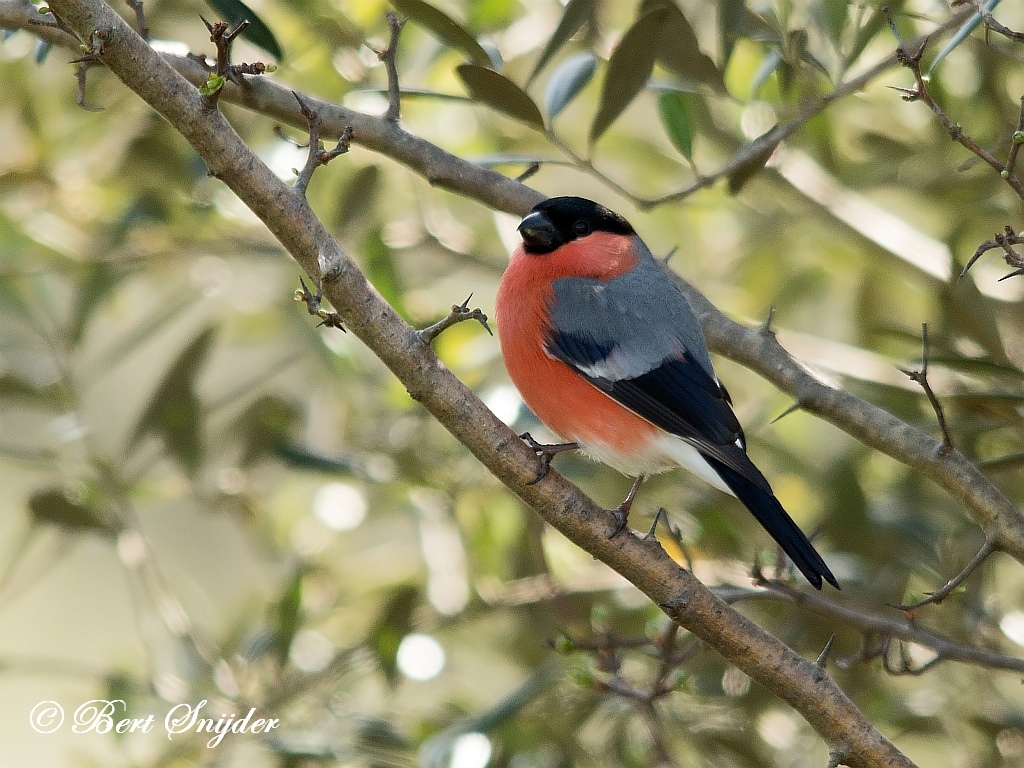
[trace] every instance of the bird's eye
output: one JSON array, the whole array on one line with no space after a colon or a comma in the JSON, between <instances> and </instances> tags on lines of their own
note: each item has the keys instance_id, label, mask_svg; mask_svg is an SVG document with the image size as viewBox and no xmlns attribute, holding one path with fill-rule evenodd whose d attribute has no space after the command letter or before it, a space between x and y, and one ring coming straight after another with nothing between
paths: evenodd
<instances>
[{"instance_id":1,"label":"bird's eye","mask_svg":"<svg viewBox=\"0 0 1024 768\"><path fill-rule=\"evenodd\" d=\"M591 228L588 222L581 220L575 223L573 228L576 235L581 236L585 236L591 232Z\"/></svg>"}]
</instances>

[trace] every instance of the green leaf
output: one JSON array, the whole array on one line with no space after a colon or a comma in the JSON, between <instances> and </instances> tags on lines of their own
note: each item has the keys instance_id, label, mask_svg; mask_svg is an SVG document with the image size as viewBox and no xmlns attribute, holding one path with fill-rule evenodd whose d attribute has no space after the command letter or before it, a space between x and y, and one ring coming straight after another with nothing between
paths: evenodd
<instances>
[{"instance_id":1,"label":"green leaf","mask_svg":"<svg viewBox=\"0 0 1024 768\"><path fill-rule=\"evenodd\" d=\"M976 12L965 22L957 32L940 51L932 62L926 74L930 75L938 64L943 60L971 34L981 22L982 18L981 14ZM985 10L991 12L995 7L999 5L1000 0L988 0L983 6Z\"/></svg>"},{"instance_id":2,"label":"green leaf","mask_svg":"<svg viewBox=\"0 0 1024 768\"><path fill-rule=\"evenodd\" d=\"M474 36L458 23L443 12L421 0L391 0L391 4L403 15L412 20L432 33L443 43L462 52L474 63L482 67L490 67L492 62L490 57Z\"/></svg>"},{"instance_id":3,"label":"green leaf","mask_svg":"<svg viewBox=\"0 0 1024 768\"><path fill-rule=\"evenodd\" d=\"M244 20L249 20L249 26L242 32L242 36L249 42L267 52L270 56L279 61L284 61L283 52L270 29L254 11L241 0L207 0L208 4L220 14L224 20L235 26Z\"/></svg>"},{"instance_id":4,"label":"green leaf","mask_svg":"<svg viewBox=\"0 0 1024 768\"><path fill-rule=\"evenodd\" d=\"M751 95L756 98L764 84L770 76L783 62L783 56L780 50L771 50L765 57L752 78L751 87Z\"/></svg>"},{"instance_id":5,"label":"green leaf","mask_svg":"<svg viewBox=\"0 0 1024 768\"><path fill-rule=\"evenodd\" d=\"M950 357L931 354L929 358L929 365L938 365L948 369L976 376L991 376L1008 377L1020 381L1024 381L1024 372L1008 363L995 360L980 358Z\"/></svg>"},{"instance_id":6,"label":"green leaf","mask_svg":"<svg viewBox=\"0 0 1024 768\"><path fill-rule=\"evenodd\" d=\"M112 531L95 508L85 500L72 499L61 488L49 488L34 492L29 499L28 504L33 522L55 525L69 532L80 532L97 531L107 533Z\"/></svg>"},{"instance_id":7,"label":"green leaf","mask_svg":"<svg viewBox=\"0 0 1024 768\"><path fill-rule=\"evenodd\" d=\"M139 701L140 695L145 688L137 683L131 673L124 671L114 671L106 675L104 681L104 699L109 702L124 701L123 709L119 706L112 718L115 723L126 718L128 713L136 712L141 705ZM124 730L119 733L114 729L115 739L120 742L126 741L130 736L130 730Z\"/></svg>"},{"instance_id":8,"label":"green leaf","mask_svg":"<svg viewBox=\"0 0 1024 768\"><path fill-rule=\"evenodd\" d=\"M610 57L603 85L600 107L591 127L589 140L591 144L595 143L645 86L652 70L659 47L658 43L670 12L668 8L661 8L644 15L625 33Z\"/></svg>"},{"instance_id":9,"label":"green leaf","mask_svg":"<svg viewBox=\"0 0 1024 768\"><path fill-rule=\"evenodd\" d=\"M210 96L222 89L226 82L226 78L222 76L210 73L207 80L199 89L200 94L203 96Z\"/></svg>"},{"instance_id":10,"label":"green leaf","mask_svg":"<svg viewBox=\"0 0 1024 768\"><path fill-rule=\"evenodd\" d=\"M90 319L106 297L118 286L125 276L125 272L105 262L99 262L90 266L87 276L80 284L76 299L73 315L68 326L68 332L71 340L76 344L80 342Z\"/></svg>"},{"instance_id":11,"label":"green leaf","mask_svg":"<svg viewBox=\"0 0 1024 768\"><path fill-rule=\"evenodd\" d=\"M697 38L690 24L677 5L671 0L647 0L640 6L640 13L644 14L663 9L667 11L660 34L648 41L657 47L657 61L670 71L686 79L707 85L716 91L723 94L727 92L722 75L712 59L701 51Z\"/></svg>"},{"instance_id":12,"label":"green leaf","mask_svg":"<svg viewBox=\"0 0 1024 768\"><path fill-rule=\"evenodd\" d=\"M978 463L977 466L987 472L1000 472L1004 471L1017 470L1024 467L1024 453L1018 453L983 461Z\"/></svg>"},{"instance_id":13,"label":"green leaf","mask_svg":"<svg viewBox=\"0 0 1024 768\"><path fill-rule=\"evenodd\" d=\"M727 66L737 41L744 36L746 30L745 17L746 13L744 0L718 0L718 23L720 44L723 55L722 64L723 69Z\"/></svg>"},{"instance_id":14,"label":"green leaf","mask_svg":"<svg viewBox=\"0 0 1024 768\"><path fill-rule=\"evenodd\" d=\"M215 328L206 328L183 350L165 375L163 381L156 390L129 444L133 447L144 435L153 434L162 439L167 450L191 476L198 472L203 456L203 448L201 428L201 404L195 389L196 380L208 354Z\"/></svg>"},{"instance_id":15,"label":"green leaf","mask_svg":"<svg viewBox=\"0 0 1024 768\"><path fill-rule=\"evenodd\" d=\"M885 6L878 6L872 13L866 22L856 32L851 49L844 62L844 70L856 62L860 55L879 32L887 26L885 15L882 9ZM901 9L903 4L902 0L888 3L889 10L896 15Z\"/></svg>"},{"instance_id":16,"label":"green leaf","mask_svg":"<svg viewBox=\"0 0 1024 768\"><path fill-rule=\"evenodd\" d=\"M809 65L829 80L831 80L831 74L825 65L808 50L805 49L800 52L800 60Z\"/></svg>"},{"instance_id":17,"label":"green leaf","mask_svg":"<svg viewBox=\"0 0 1024 768\"><path fill-rule=\"evenodd\" d=\"M393 687L398 681L396 656L402 639L412 630L412 613L419 604L421 599L419 590L415 586L407 585L396 589L391 593L380 616L368 635L367 641L388 681Z\"/></svg>"},{"instance_id":18,"label":"green leaf","mask_svg":"<svg viewBox=\"0 0 1024 768\"><path fill-rule=\"evenodd\" d=\"M462 64L456 70L473 99L507 115L522 121L542 131L544 127L543 118L539 109L529 96L520 87L504 76L490 69L472 64Z\"/></svg>"},{"instance_id":19,"label":"green leaf","mask_svg":"<svg viewBox=\"0 0 1024 768\"><path fill-rule=\"evenodd\" d=\"M973 281L961 281L953 288L947 286L943 296L941 326L947 328L948 332L962 334L979 344L985 352L988 358L994 361L1008 361L1006 347L1002 337L1002 330L992 312L988 301L982 295Z\"/></svg>"},{"instance_id":20,"label":"green leaf","mask_svg":"<svg viewBox=\"0 0 1024 768\"><path fill-rule=\"evenodd\" d=\"M596 5L596 0L570 0L565 7L563 14L555 31L547 43L527 81L528 85L533 82L539 73L570 38L588 21L594 20Z\"/></svg>"},{"instance_id":21,"label":"green leaf","mask_svg":"<svg viewBox=\"0 0 1024 768\"><path fill-rule=\"evenodd\" d=\"M0 375L0 401L19 401L48 406L57 406L60 401L60 389L58 385L54 384L39 387L9 374Z\"/></svg>"},{"instance_id":22,"label":"green leaf","mask_svg":"<svg viewBox=\"0 0 1024 768\"><path fill-rule=\"evenodd\" d=\"M769 5L760 5L749 15L758 20L757 25L763 28L762 32L770 35L770 39L779 42L781 42L785 35L785 26L776 13L774 8ZM748 25L752 23L752 19L748 17Z\"/></svg>"},{"instance_id":23,"label":"green leaf","mask_svg":"<svg viewBox=\"0 0 1024 768\"><path fill-rule=\"evenodd\" d=\"M198 298L192 294L183 294L174 302L158 310L151 306L143 324L132 331L124 338L119 340L106 351L95 365L90 367L90 374L94 367L102 372L113 368L133 353L137 351L150 339L167 328L174 321L196 305Z\"/></svg>"},{"instance_id":24,"label":"green leaf","mask_svg":"<svg viewBox=\"0 0 1024 768\"><path fill-rule=\"evenodd\" d=\"M339 195L333 225L340 231L347 231L358 222L365 222L373 220L372 211L382 185L382 174L378 165L369 165L358 169L352 176L341 195Z\"/></svg>"},{"instance_id":25,"label":"green leaf","mask_svg":"<svg viewBox=\"0 0 1024 768\"><path fill-rule=\"evenodd\" d=\"M848 20L849 0L827 0L820 5L826 31L835 48L839 50L843 33Z\"/></svg>"},{"instance_id":26,"label":"green leaf","mask_svg":"<svg viewBox=\"0 0 1024 768\"><path fill-rule=\"evenodd\" d=\"M693 126L687 102L687 96L680 92L665 92L660 95L658 99L659 112L667 133L673 144L687 160L692 160Z\"/></svg>"},{"instance_id":27,"label":"green leaf","mask_svg":"<svg viewBox=\"0 0 1024 768\"><path fill-rule=\"evenodd\" d=\"M276 623L273 646L278 663L282 668L287 662L291 646L295 636L302 623L303 614L302 607L302 590L305 571L300 569L286 585L277 607Z\"/></svg>"},{"instance_id":28,"label":"green leaf","mask_svg":"<svg viewBox=\"0 0 1024 768\"><path fill-rule=\"evenodd\" d=\"M384 298L400 314L406 315L406 308L404 303L405 293L399 273L395 266L394 251L383 241L383 228L379 226L369 231L360 243L359 252L363 258L364 270L368 279Z\"/></svg>"},{"instance_id":29,"label":"green leaf","mask_svg":"<svg viewBox=\"0 0 1024 768\"><path fill-rule=\"evenodd\" d=\"M299 418L299 410L296 405L275 395L264 395L258 399L240 415L235 424L235 430L243 446L243 454L238 465L242 467L250 467L264 457L277 452L286 444L292 428Z\"/></svg>"},{"instance_id":30,"label":"green leaf","mask_svg":"<svg viewBox=\"0 0 1024 768\"><path fill-rule=\"evenodd\" d=\"M780 21L769 6L759 6L757 12L747 10L744 15L744 24L743 29L744 35L753 41L764 43L772 43L781 45L783 38L783 30L779 27Z\"/></svg>"},{"instance_id":31,"label":"green leaf","mask_svg":"<svg viewBox=\"0 0 1024 768\"><path fill-rule=\"evenodd\" d=\"M579 93L591 80L596 69L597 59L591 52L583 52L570 57L561 63L552 74L546 86L544 99L546 111L550 121L554 119Z\"/></svg>"}]
</instances>

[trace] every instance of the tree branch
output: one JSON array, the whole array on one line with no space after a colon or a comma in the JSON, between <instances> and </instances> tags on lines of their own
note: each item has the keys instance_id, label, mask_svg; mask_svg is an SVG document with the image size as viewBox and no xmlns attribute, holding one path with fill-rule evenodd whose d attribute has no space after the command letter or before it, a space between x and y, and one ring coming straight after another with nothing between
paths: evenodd
<instances>
[{"instance_id":1,"label":"tree branch","mask_svg":"<svg viewBox=\"0 0 1024 768\"><path fill-rule=\"evenodd\" d=\"M909 766L913 764L877 731L829 676L715 596L691 574L681 569L656 542L630 535L607 539L606 513L570 483L553 472L537 485L529 485L535 470L535 455L456 378L377 292L315 216L303 196L285 185L251 152L219 111L207 110L196 89L175 72L102 0L56 0L52 5L79 36L87 40L96 28L112 30L101 61L160 114L200 153L213 173L251 208L338 308L347 328L354 333L403 381L410 393L507 486L568 538L624 575L683 626L797 709L849 766Z\"/></svg>"},{"instance_id":2,"label":"tree branch","mask_svg":"<svg viewBox=\"0 0 1024 768\"><path fill-rule=\"evenodd\" d=\"M918 371L908 369L903 371L910 379L921 386L932 408L938 422L943 439L938 454L943 457L949 455L955 447L948 428L943 409L928 380L929 344L927 328L927 323L922 323L922 368Z\"/></svg>"},{"instance_id":3,"label":"tree branch","mask_svg":"<svg viewBox=\"0 0 1024 768\"><path fill-rule=\"evenodd\" d=\"M386 49L377 52L379 60L385 64L387 76L389 106L383 118L394 123L399 120L401 111L401 95L398 76L397 63L397 51L400 34L404 25L405 21L399 19L398 15L393 12L387 12L386 17L389 29L389 42Z\"/></svg>"},{"instance_id":4,"label":"tree branch","mask_svg":"<svg viewBox=\"0 0 1024 768\"><path fill-rule=\"evenodd\" d=\"M778 581L762 580L758 583L761 589L752 590L740 588L715 590L719 595L731 603L752 599L784 599L811 613L840 622L863 633L917 644L930 649L943 661L953 661L988 668L1024 673L1024 659L988 650L963 645L921 626L905 615L891 617L879 615L853 606L842 604L826 596L799 590Z\"/></svg>"}]
</instances>

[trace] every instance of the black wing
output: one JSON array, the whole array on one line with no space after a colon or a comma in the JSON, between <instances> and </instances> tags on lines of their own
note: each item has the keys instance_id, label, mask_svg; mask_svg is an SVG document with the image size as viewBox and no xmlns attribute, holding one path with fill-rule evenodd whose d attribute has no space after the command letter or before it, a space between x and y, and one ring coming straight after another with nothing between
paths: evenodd
<instances>
[{"instance_id":1,"label":"black wing","mask_svg":"<svg viewBox=\"0 0 1024 768\"><path fill-rule=\"evenodd\" d=\"M546 342L547 352L576 370L598 389L660 428L679 437L740 474L756 486L771 491L767 481L746 456L742 429L730 406L728 395L715 376L699 325L682 293L648 253L639 266L626 276L606 282L587 278L566 278L555 281L555 301L551 308L552 330Z\"/></svg>"}]
</instances>

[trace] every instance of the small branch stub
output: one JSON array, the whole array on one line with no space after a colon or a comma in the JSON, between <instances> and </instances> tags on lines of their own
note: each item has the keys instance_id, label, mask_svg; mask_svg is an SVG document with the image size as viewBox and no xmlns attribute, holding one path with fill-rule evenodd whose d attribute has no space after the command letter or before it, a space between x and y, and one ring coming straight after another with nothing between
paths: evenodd
<instances>
[{"instance_id":1,"label":"small branch stub","mask_svg":"<svg viewBox=\"0 0 1024 768\"><path fill-rule=\"evenodd\" d=\"M293 188L304 196L308 186L317 168L328 163L335 158L349 151L354 134L353 130L349 125L344 129L335 147L330 150L325 150L321 139L322 121L318 112L312 108L301 98L299 94L293 91L293 94L308 125L309 137L307 160L301 171L296 171L297 176Z\"/></svg>"},{"instance_id":2,"label":"small branch stub","mask_svg":"<svg viewBox=\"0 0 1024 768\"><path fill-rule=\"evenodd\" d=\"M961 272L958 279L962 279L980 257L990 250L1001 248L1004 252L1004 260L1014 271L1002 277L1000 281L1017 276L1024 275L1024 257L1012 247L1024 243L1024 236L1018 235L1011 226L1007 225L1002 233L996 233L993 239L981 244Z\"/></svg>"},{"instance_id":3,"label":"small branch stub","mask_svg":"<svg viewBox=\"0 0 1024 768\"><path fill-rule=\"evenodd\" d=\"M520 439L537 455L540 463L537 475L527 485L535 485L547 476L553 457L562 452L579 449L579 445L575 442L552 444L543 444L535 440L528 431L519 435Z\"/></svg>"},{"instance_id":4,"label":"small branch stub","mask_svg":"<svg viewBox=\"0 0 1024 768\"><path fill-rule=\"evenodd\" d=\"M954 449L954 445L949 432L943 409L930 385L927 376L928 369L929 347L927 328L926 322L922 326L922 366L920 371L903 370L904 374L922 387L936 416L943 438L938 451L939 457L945 457L951 454Z\"/></svg>"},{"instance_id":5,"label":"small branch stub","mask_svg":"<svg viewBox=\"0 0 1024 768\"><path fill-rule=\"evenodd\" d=\"M98 112L104 108L88 104L86 97L87 71L93 66L100 63L104 48L112 34L112 30L108 28L101 28L93 31L88 46L82 46L85 55L70 62L78 65L76 70L77 92L76 100L78 105L87 111Z\"/></svg>"},{"instance_id":6,"label":"small branch stub","mask_svg":"<svg viewBox=\"0 0 1024 768\"><path fill-rule=\"evenodd\" d=\"M388 121L397 122L400 116L401 102L401 97L396 59L399 39L405 21L400 19L394 12L387 12L386 17L390 34L388 46L382 51L376 51L379 60L384 63L387 75L389 105L384 117Z\"/></svg>"},{"instance_id":7,"label":"small branch stub","mask_svg":"<svg viewBox=\"0 0 1024 768\"><path fill-rule=\"evenodd\" d=\"M488 323L488 318L479 308L469 309L468 303L472 297L472 293L461 305L452 305L450 313L439 322L416 332L420 339L426 344L431 344L436 337L452 326L468 320L477 320L489 334L493 335Z\"/></svg>"},{"instance_id":8,"label":"small branch stub","mask_svg":"<svg viewBox=\"0 0 1024 768\"><path fill-rule=\"evenodd\" d=\"M233 28L226 22L220 21L211 23L201 16L200 17L210 33L210 40L215 44L217 53L215 69L210 74L205 84L200 87L200 93L203 98L204 104L208 109L215 109L224 86L229 80L235 83L239 82L238 77L239 72L235 72L230 64L230 50L234 41L250 24L249 20L244 19ZM248 72L252 74L262 74L263 72ZM241 65L248 68L256 65ZM263 71L268 71L264 64Z\"/></svg>"},{"instance_id":9,"label":"small branch stub","mask_svg":"<svg viewBox=\"0 0 1024 768\"><path fill-rule=\"evenodd\" d=\"M816 666L822 669L826 668L827 661L832 650L836 637L837 636L833 633L822 650L815 662Z\"/></svg>"},{"instance_id":10,"label":"small branch stub","mask_svg":"<svg viewBox=\"0 0 1024 768\"><path fill-rule=\"evenodd\" d=\"M337 329L346 332L341 319L337 312L324 309L321 304L323 293L318 289L315 293L310 290L300 276L301 288L295 291L295 300L304 302L310 315L319 317L321 321L318 325Z\"/></svg>"}]
</instances>

